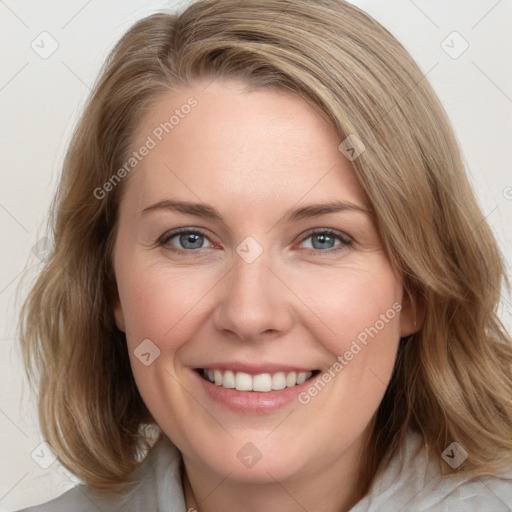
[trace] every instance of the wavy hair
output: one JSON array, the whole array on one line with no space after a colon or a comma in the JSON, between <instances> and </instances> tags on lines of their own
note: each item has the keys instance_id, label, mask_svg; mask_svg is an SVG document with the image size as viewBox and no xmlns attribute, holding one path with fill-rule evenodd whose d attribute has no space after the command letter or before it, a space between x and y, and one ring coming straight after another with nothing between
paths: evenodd
<instances>
[{"instance_id":1,"label":"wavy hair","mask_svg":"<svg viewBox=\"0 0 512 512\"><path fill-rule=\"evenodd\" d=\"M343 140L354 133L367 149L351 164L370 201L383 244L408 293L424 313L421 330L400 343L393 376L375 416L362 470L364 481L370 482L404 440L409 427L421 433L444 474L453 471L441 462L441 452L455 440L470 454L457 472L474 477L512 465L512 342L496 314L505 277L503 261L469 184L458 145L446 115L424 74L398 40L365 12L341 0L199 0L178 14L158 13L137 22L114 47L104 65L69 144L51 212L50 227L55 247L22 307L19 332L27 373L38 389L39 419L43 434L65 467L94 488L117 491L130 481L130 474L140 464L142 447L151 447L143 427L155 423L141 398L131 372L124 333L117 329L112 310L117 291L111 262L120 200L127 177L100 200L96 193L130 157L135 126L161 95L199 79L240 78L251 87L283 88L296 93L318 108Z\"/></svg>"}]
</instances>

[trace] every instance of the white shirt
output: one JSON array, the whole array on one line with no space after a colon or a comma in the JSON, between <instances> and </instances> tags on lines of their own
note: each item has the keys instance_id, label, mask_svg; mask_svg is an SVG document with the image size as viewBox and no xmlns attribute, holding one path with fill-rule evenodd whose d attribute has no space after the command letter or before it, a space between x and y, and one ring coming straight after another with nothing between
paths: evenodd
<instances>
[{"instance_id":1,"label":"white shirt","mask_svg":"<svg viewBox=\"0 0 512 512\"><path fill-rule=\"evenodd\" d=\"M402 450L395 454L382 474L375 479L368 494L349 511L352 512L512 512L512 470L499 476L487 476L469 480L462 478L458 475L441 476L435 458L429 459L420 434L411 431ZM180 472L181 455L168 438L164 436L154 447L135 473L139 482L130 493L121 498L96 491L80 484L52 501L18 512L186 512Z\"/></svg>"}]
</instances>

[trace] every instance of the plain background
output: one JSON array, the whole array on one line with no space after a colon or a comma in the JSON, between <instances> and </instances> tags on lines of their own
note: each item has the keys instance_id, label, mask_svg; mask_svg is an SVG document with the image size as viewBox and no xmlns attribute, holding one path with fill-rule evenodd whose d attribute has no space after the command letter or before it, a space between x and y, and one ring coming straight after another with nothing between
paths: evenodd
<instances>
[{"instance_id":1,"label":"plain background","mask_svg":"<svg viewBox=\"0 0 512 512\"><path fill-rule=\"evenodd\" d=\"M103 61L111 47L135 21L158 10L172 10L188 3L157 0L58 0L0 0L0 43L2 47L0 74L0 225L3 241L0 245L0 343L0 511L10 511L54 498L75 484L55 461L47 470L40 467L31 456L49 464L52 456L42 447L34 400L23 372L15 331L18 308L16 292L23 298L27 287L19 287L23 269L28 269L29 280L43 266L31 249L45 234L46 215L71 131ZM509 151L512 132L512 71L510 67L512 43L512 0L352 0L390 30L412 54L440 97L452 122L466 159L469 174L483 211L492 227L509 264L512 260L512 237L509 230L512 217L512 176ZM500 315L510 330L512 323L511 298L504 297ZM59 46L52 55L42 58L32 47L50 49L52 44Z\"/></svg>"}]
</instances>

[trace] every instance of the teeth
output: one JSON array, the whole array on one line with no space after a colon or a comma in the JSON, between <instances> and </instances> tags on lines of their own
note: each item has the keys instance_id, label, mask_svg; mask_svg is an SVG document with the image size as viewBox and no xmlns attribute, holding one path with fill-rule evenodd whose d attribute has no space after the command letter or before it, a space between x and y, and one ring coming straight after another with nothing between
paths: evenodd
<instances>
[{"instance_id":1,"label":"teeth","mask_svg":"<svg viewBox=\"0 0 512 512\"><path fill-rule=\"evenodd\" d=\"M286 377L284 372L277 372L272 376L271 385L272 389L275 390L280 390L286 388Z\"/></svg>"},{"instance_id":2,"label":"teeth","mask_svg":"<svg viewBox=\"0 0 512 512\"><path fill-rule=\"evenodd\" d=\"M298 373L294 371L286 373L284 372L277 372L273 374L267 373L255 375L251 375L244 372L234 372L230 370L223 371L216 369L214 370L202 370L202 374L211 382L219 386L240 391L246 391L269 392L275 390L280 390L297 385L301 384L312 376L312 371Z\"/></svg>"},{"instance_id":3,"label":"teeth","mask_svg":"<svg viewBox=\"0 0 512 512\"><path fill-rule=\"evenodd\" d=\"M297 375L295 371L288 373L286 377L286 386L289 387L296 385L297 379Z\"/></svg>"},{"instance_id":4,"label":"teeth","mask_svg":"<svg viewBox=\"0 0 512 512\"><path fill-rule=\"evenodd\" d=\"M248 374L240 372L237 372L235 376L235 389L242 391L253 391L253 381L252 377ZM223 386L223 381L219 384ZM219 385L217 382L216 380L216 384Z\"/></svg>"},{"instance_id":5,"label":"teeth","mask_svg":"<svg viewBox=\"0 0 512 512\"><path fill-rule=\"evenodd\" d=\"M260 374L252 377L248 376L252 382L252 390L262 392L268 392L272 390L272 378L270 374ZM243 374L246 375L248 374Z\"/></svg>"},{"instance_id":6,"label":"teeth","mask_svg":"<svg viewBox=\"0 0 512 512\"><path fill-rule=\"evenodd\" d=\"M235 388L236 384L235 376L233 372L229 370L228 370L224 372L222 383L223 387L228 388Z\"/></svg>"},{"instance_id":7,"label":"teeth","mask_svg":"<svg viewBox=\"0 0 512 512\"><path fill-rule=\"evenodd\" d=\"M297 384L302 384L308 378L306 372L300 372L297 376Z\"/></svg>"}]
</instances>

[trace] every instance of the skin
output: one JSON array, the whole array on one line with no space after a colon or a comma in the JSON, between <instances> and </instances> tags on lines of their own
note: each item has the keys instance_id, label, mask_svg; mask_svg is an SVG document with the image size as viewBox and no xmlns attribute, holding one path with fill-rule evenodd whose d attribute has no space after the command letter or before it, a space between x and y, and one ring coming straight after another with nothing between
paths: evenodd
<instances>
[{"instance_id":1,"label":"skin","mask_svg":"<svg viewBox=\"0 0 512 512\"><path fill-rule=\"evenodd\" d=\"M218 80L208 86L200 82L162 96L136 129L133 147L138 148L161 122L193 96L199 104L145 157L125 181L114 250L114 267L120 296L114 311L118 327L125 332L133 371L141 395L158 424L181 451L185 466L186 505L202 512L239 511L346 511L359 500L366 483L358 480L360 460L372 421L391 377L400 337L417 331L402 285L384 251L371 213L349 210L289 222L282 219L287 209L340 200L370 211L370 205L348 161L338 149L341 139L321 115L303 99L288 91L248 89L241 81ZM402 310L305 406L296 401L269 414L241 413L216 402L205 393L192 369L217 361L269 361L326 371L365 328L371 326L394 304L402 304ZM205 203L217 208L224 222L168 210L141 213L146 207L167 199ZM158 244L163 234L180 227L203 230L201 249L187 249L177 236ZM247 263L235 250L248 235L254 238L264 251L253 263ZM147 367L133 353L143 339L150 339L161 351L159 356ZM261 452L261 460L250 468L241 463L236 453L249 441ZM349 244L334 237L322 247L310 231L329 228L340 233ZM171 251L180 247L186 254Z\"/></svg>"}]
</instances>

